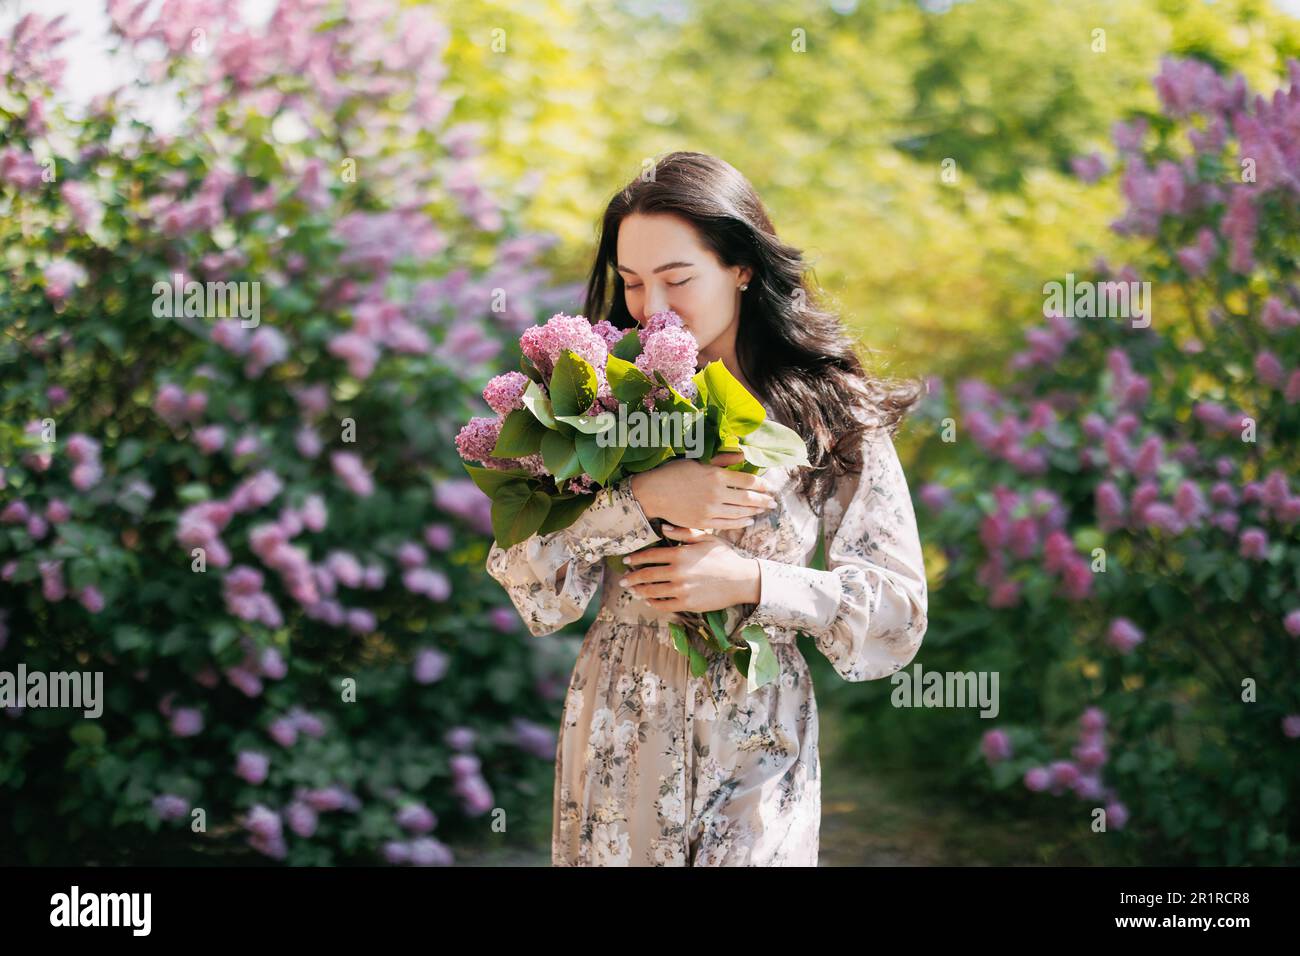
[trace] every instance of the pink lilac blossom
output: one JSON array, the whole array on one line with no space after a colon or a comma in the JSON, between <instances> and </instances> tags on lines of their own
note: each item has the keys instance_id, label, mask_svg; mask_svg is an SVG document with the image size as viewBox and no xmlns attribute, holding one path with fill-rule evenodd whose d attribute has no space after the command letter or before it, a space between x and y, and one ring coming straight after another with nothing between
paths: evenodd
<instances>
[{"instance_id":1,"label":"pink lilac blossom","mask_svg":"<svg viewBox=\"0 0 1300 956\"><path fill-rule=\"evenodd\" d=\"M487 383L482 392L482 397L497 415L504 416L517 409L523 408L522 397L531 380L521 372L512 371L494 377Z\"/></svg>"},{"instance_id":2,"label":"pink lilac blossom","mask_svg":"<svg viewBox=\"0 0 1300 956\"><path fill-rule=\"evenodd\" d=\"M526 329L520 339L521 351L548 381L563 350L569 349L596 368L603 370L607 360L608 350L605 339L595 332L590 322L581 316L572 316L558 312L543 325Z\"/></svg>"}]
</instances>

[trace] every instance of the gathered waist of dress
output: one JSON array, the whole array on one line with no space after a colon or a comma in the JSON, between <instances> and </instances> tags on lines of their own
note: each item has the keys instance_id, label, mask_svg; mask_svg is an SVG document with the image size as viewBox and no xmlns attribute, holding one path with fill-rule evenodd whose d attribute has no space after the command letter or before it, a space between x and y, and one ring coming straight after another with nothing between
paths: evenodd
<instances>
[{"instance_id":1,"label":"gathered waist of dress","mask_svg":"<svg viewBox=\"0 0 1300 956\"><path fill-rule=\"evenodd\" d=\"M602 604L595 618L597 622L629 624L664 632L668 631L668 624L679 619L675 613L658 611L644 602L632 599L625 602L614 600ZM798 631L774 625L764 625L763 628L771 644L796 643ZM730 609L728 617L728 636L738 643L744 641L739 633L733 633L743 619L736 609Z\"/></svg>"}]
</instances>

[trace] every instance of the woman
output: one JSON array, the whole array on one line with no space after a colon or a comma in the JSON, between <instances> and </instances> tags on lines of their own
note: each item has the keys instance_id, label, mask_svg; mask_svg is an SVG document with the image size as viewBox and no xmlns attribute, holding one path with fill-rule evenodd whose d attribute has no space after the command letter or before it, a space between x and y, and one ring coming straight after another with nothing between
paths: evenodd
<instances>
[{"instance_id":1,"label":"woman","mask_svg":"<svg viewBox=\"0 0 1300 956\"><path fill-rule=\"evenodd\" d=\"M607 488L571 527L502 548L494 542L486 569L504 586L533 634L544 635L580 618L599 590L601 608L581 648L566 696L556 763L552 851L553 865L816 865L821 821L817 710L807 665L794 640L806 632L845 680L885 678L913 660L926 629L927 588L912 504L891 436L918 389L896 390L868 378L836 318L813 305L799 251L781 243L749 182L729 164L705 154L677 151L620 191L608 205L586 299L586 317L629 329L661 310L676 311L700 346L700 365L718 359L763 403L770 416L804 435L812 467L767 470L762 477L725 469L741 456L716 456L710 463L678 458ZM687 660L672 647L668 625L678 611L701 611L741 606L735 626L762 625L780 664L780 678L751 694L731 661L715 653L704 676L691 678ZM825 547L825 571L805 566L817 549L819 528ZM624 576L604 572L619 556L633 569ZM650 524L662 518L664 535L682 543L670 547Z\"/></svg>"}]
</instances>

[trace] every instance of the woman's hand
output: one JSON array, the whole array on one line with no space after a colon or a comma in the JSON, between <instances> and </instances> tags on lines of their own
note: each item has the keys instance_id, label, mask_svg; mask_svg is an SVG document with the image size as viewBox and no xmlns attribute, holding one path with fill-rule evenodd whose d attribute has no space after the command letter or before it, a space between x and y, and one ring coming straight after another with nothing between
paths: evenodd
<instances>
[{"instance_id":1,"label":"woman's hand","mask_svg":"<svg viewBox=\"0 0 1300 956\"><path fill-rule=\"evenodd\" d=\"M760 567L756 559L744 556L728 542L712 534L690 528L678 528L665 524L662 529L665 536L685 543L641 550L625 557L624 562L635 569L620 579L620 583L652 606L667 611L700 612L723 609L740 604L758 604L761 596Z\"/></svg>"},{"instance_id":2,"label":"woman's hand","mask_svg":"<svg viewBox=\"0 0 1300 956\"><path fill-rule=\"evenodd\" d=\"M728 466L744 460L742 452L714 455L708 464L685 458L674 459L632 477L631 489L648 518L661 518L681 528L728 529L743 528L753 523L754 516L777 505L769 485L760 477L744 472L726 470Z\"/></svg>"}]
</instances>

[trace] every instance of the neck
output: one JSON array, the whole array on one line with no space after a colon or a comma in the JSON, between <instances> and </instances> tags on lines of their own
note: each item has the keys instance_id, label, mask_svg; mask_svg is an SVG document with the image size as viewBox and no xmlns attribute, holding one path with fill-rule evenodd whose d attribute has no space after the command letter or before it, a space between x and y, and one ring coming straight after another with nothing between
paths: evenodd
<instances>
[{"instance_id":1,"label":"neck","mask_svg":"<svg viewBox=\"0 0 1300 956\"><path fill-rule=\"evenodd\" d=\"M726 369L752 394L757 395L756 391L745 378L741 371L735 348L738 322L734 322L706 348L700 349L698 353L698 366L702 368L712 361L722 361Z\"/></svg>"}]
</instances>

